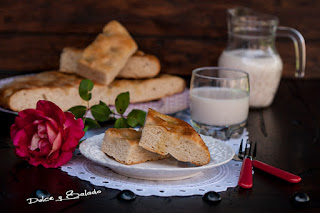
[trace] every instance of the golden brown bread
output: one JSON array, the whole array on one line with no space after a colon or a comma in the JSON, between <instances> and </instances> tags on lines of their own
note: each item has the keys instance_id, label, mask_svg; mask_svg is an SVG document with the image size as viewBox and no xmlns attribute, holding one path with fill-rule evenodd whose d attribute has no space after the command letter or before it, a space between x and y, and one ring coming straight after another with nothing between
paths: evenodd
<instances>
[{"instance_id":1,"label":"golden brown bread","mask_svg":"<svg viewBox=\"0 0 320 213\"><path fill-rule=\"evenodd\" d=\"M110 128L105 133L104 139L102 143L101 150L109 156L113 158L120 163L129 165L136 164L148 161L162 159L168 157L168 156L159 155L155 153L147 151L138 145L141 135L141 131L136 131L133 129L128 128L124 128L120 129Z\"/></svg>"},{"instance_id":2,"label":"golden brown bread","mask_svg":"<svg viewBox=\"0 0 320 213\"><path fill-rule=\"evenodd\" d=\"M160 63L157 57L153 55L143 53L143 52L139 50L130 57L125 65L117 76L117 78L132 78L137 79L150 78L154 77L159 74L160 70ZM60 58L60 71L68 73L73 73L77 74L79 72L78 67L79 60L82 58L83 50L76 48L69 47L65 47L62 52Z\"/></svg>"},{"instance_id":3,"label":"golden brown bread","mask_svg":"<svg viewBox=\"0 0 320 213\"><path fill-rule=\"evenodd\" d=\"M78 65L78 74L84 77L106 85L110 84L120 72L125 65L132 54L137 51L137 45L125 28L117 21L110 21L104 28L103 33L99 34L97 37L84 51Z\"/></svg>"},{"instance_id":4,"label":"golden brown bread","mask_svg":"<svg viewBox=\"0 0 320 213\"><path fill-rule=\"evenodd\" d=\"M117 77L120 78L132 78L136 79L151 78L157 76L159 73L161 68L159 59L155 56L150 54L146 54L143 52L139 50L139 51L135 52L128 60L125 66L124 67L120 72Z\"/></svg>"},{"instance_id":5,"label":"golden brown bread","mask_svg":"<svg viewBox=\"0 0 320 213\"><path fill-rule=\"evenodd\" d=\"M208 149L204 142L196 131L186 122L177 118L162 114L151 109L149 109L146 119L145 124L142 131L142 135L140 140L139 145L148 150L159 154L164 155L170 154L179 161L190 162L197 165L204 165L210 163L210 154Z\"/></svg>"},{"instance_id":6,"label":"golden brown bread","mask_svg":"<svg viewBox=\"0 0 320 213\"><path fill-rule=\"evenodd\" d=\"M84 79L74 74L68 74L57 71L48 71L32 75L17 77L14 81L0 88L0 105L3 107L8 108L14 111L20 111L29 108L35 108L38 100L48 100L53 102L59 106L64 112L75 105L86 105L86 102L81 99L78 93L79 82ZM160 77L151 79L141 80L128 80L126 79L113 81L110 85L106 86L101 84L95 83L92 93L92 100L90 100L90 105L98 104L100 100L104 102L108 105L114 105L114 102L117 95L123 92L130 91L130 102L133 103L155 100L181 92L185 89L185 83L183 79L179 77L167 75L161 75Z\"/></svg>"}]
</instances>

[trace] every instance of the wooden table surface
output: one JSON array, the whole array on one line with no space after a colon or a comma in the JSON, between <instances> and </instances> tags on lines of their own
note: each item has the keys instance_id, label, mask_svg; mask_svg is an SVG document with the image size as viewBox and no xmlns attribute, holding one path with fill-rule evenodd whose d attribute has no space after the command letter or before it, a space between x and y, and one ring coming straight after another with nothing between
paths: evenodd
<instances>
[{"instance_id":1,"label":"wooden table surface","mask_svg":"<svg viewBox=\"0 0 320 213\"><path fill-rule=\"evenodd\" d=\"M249 132L250 139L258 142L257 159L277 167L302 176L302 181L297 184L288 183L256 169L253 177L254 185L252 189L246 190L235 187L221 193L222 201L217 205L210 205L204 202L201 196L175 197L157 197L153 196L147 197L139 196L132 202L117 201L116 196L120 191L91 185L90 183L68 175L59 169L48 169L30 166L13 154L13 146L9 134L10 125L14 123L14 115L1 113L0 132L0 175L0 212L124 212L237 212L268 212L272 211L293 212L320 212L320 161L318 157L320 153L319 125L320 117L320 80L288 80L283 79L273 103L268 109L250 109L247 128ZM94 189L103 191L100 195L91 196L72 201L40 203L30 205L25 201L35 189L44 189L50 192L52 196L64 195L66 191L71 190L78 192L88 191ZM295 208L290 202L289 197L297 191L307 193L312 201L302 209Z\"/></svg>"}]
</instances>

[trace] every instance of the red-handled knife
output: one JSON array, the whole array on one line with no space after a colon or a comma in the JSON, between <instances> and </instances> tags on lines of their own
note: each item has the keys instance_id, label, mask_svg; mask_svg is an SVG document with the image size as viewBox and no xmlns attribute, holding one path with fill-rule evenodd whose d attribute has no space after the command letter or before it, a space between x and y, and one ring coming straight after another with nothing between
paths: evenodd
<instances>
[{"instance_id":1,"label":"red-handled knife","mask_svg":"<svg viewBox=\"0 0 320 213\"><path fill-rule=\"evenodd\" d=\"M282 179L292 183L297 183L301 181L301 177L277 168L269 165L257 160L253 160L252 163L253 167L264 171Z\"/></svg>"}]
</instances>

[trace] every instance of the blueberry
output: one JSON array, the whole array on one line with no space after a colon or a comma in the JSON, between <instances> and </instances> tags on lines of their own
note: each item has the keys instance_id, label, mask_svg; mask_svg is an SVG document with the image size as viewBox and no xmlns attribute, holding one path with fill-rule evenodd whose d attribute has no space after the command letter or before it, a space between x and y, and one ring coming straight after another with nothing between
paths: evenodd
<instances>
[{"instance_id":1,"label":"blueberry","mask_svg":"<svg viewBox=\"0 0 320 213\"><path fill-rule=\"evenodd\" d=\"M117 197L119 200L132 201L136 199L136 196L132 191L128 190L124 190L120 192L117 196Z\"/></svg>"},{"instance_id":2,"label":"blueberry","mask_svg":"<svg viewBox=\"0 0 320 213\"><path fill-rule=\"evenodd\" d=\"M40 198L44 197L43 198L49 197L51 196L49 192L43 189L38 189L34 191L31 195L31 197L36 198L42 199Z\"/></svg>"},{"instance_id":3,"label":"blueberry","mask_svg":"<svg viewBox=\"0 0 320 213\"><path fill-rule=\"evenodd\" d=\"M222 199L219 193L218 193L214 191L210 191L208 192L205 194L203 194L205 195L201 198L205 201L211 204L218 204Z\"/></svg>"},{"instance_id":4,"label":"blueberry","mask_svg":"<svg viewBox=\"0 0 320 213\"><path fill-rule=\"evenodd\" d=\"M294 206L298 207L302 207L306 205L310 202L310 198L309 197L306 193L301 192L297 192L293 194L290 198L291 201Z\"/></svg>"}]
</instances>

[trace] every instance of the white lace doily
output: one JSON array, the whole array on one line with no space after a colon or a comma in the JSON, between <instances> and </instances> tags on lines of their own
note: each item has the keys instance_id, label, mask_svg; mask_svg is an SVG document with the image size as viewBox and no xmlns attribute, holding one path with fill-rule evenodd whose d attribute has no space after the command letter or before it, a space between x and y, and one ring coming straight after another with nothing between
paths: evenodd
<instances>
[{"instance_id":1,"label":"white lace doily","mask_svg":"<svg viewBox=\"0 0 320 213\"><path fill-rule=\"evenodd\" d=\"M97 164L87 159L78 151L68 163L61 167L61 170L66 172L70 175L75 176L83 180L89 181L92 184L98 186L102 186L113 189L124 190L130 190L136 194L142 196L180 196L203 195L209 191L214 191L219 192L227 190L228 187L233 187L237 186L239 176L242 163L237 161L232 160L226 164L204 171L197 176L188 179L169 181L156 181L135 179L120 175L108 168ZM240 139L231 139L225 142L234 149L237 154L241 139L247 140L248 136L246 129Z\"/></svg>"}]
</instances>

